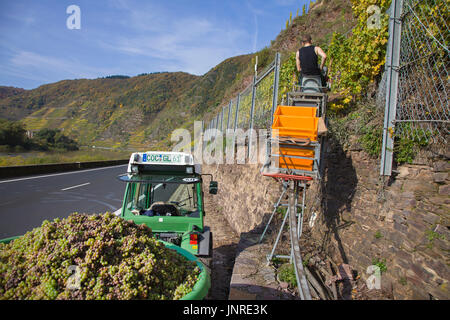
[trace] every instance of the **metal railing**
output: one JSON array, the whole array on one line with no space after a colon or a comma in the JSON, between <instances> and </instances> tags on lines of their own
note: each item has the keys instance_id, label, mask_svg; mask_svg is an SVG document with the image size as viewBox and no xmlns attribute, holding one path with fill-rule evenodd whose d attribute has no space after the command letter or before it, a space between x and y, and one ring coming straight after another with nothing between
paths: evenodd
<instances>
[{"instance_id":1,"label":"metal railing","mask_svg":"<svg viewBox=\"0 0 450 320\"><path fill-rule=\"evenodd\" d=\"M379 97L385 97L385 115L380 175L390 176L392 172L392 166L394 154L394 141L396 137L419 141L423 140L427 141L447 143L448 139L450 120L448 101L450 56L448 46L450 41L449 16L449 4L447 0L392 0L390 12L389 37L387 50L385 72L380 87Z\"/></svg>"},{"instance_id":2,"label":"metal railing","mask_svg":"<svg viewBox=\"0 0 450 320\"><path fill-rule=\"evenodd\" d=\"M203 118L204 126L204 140L209 142L212 138L213 131L208 129L217 129L225 133L228 128L234 132L239 129L249 132L248 141L251 141L252 129L270 129L273 118L273 114L276 110L278 99L279 76L281 64L281 56L277 52L275 58L268 66L253 77L252 83L228 103L218 108L216 112L208 114ZM246 155L250 154L250 147ZM207 143L203 143L204 148Z\"/></svg>"}]
</instances>

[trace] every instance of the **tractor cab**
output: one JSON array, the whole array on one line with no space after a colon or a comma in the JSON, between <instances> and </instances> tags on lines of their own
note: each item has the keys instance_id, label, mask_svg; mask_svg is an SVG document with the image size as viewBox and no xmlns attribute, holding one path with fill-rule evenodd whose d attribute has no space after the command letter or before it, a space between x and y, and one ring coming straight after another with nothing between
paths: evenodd
<instances>
[{"instance_id":1,"label":"tractor cab","mask_svg":"<svg viewBox=\"0 0 450 320\"><path fill-rule=\"evenodd\" d=\"M204 226L204 207L202 186L203 178L200 165L194 163L193 156L187 153L169 152L146 152L144 153L133 153L130 158L127 173L118 177L121 181L126 182L126 188L121 213L122 218L133 221L137 224L144 224L151 228L156 238L169 242L181 247L198 256L210 256L212 246L212 237L209 226ZM209 193L217 194L217 182L211 180Z\"/></svg>"}]
</instances>

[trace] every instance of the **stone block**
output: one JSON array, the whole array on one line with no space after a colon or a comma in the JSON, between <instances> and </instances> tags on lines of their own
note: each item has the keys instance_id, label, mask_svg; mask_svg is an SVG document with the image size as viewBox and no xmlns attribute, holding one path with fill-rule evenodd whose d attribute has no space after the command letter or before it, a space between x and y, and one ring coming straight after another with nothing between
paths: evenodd
<instances>
[{"instance_id":1,"label":"stone block","mask_svg":"<svg viewBox=\"0 0 450 320\"><path fill-rule=\"evenodd\" d=\"M404 191L400 193L399 192L398 197L405 199L415 199L415 195L413 191Z\"/></svg>"},{"instance_id":2,"label":"stone block","mask_svg":"<svg viewBox=\"0 0 450 320\"><path fill-rule=\"evenodd\" d=\"M431 279L432 281L433 276L430 272L426 271L420 264L416 263L412 263L410 266L410 270L416 274L418 278L420 278L422 282L430 283Z\"/></svg>"},{"instance_id":3,"label":"stone block","mask_svg":"<svg viewBox=\"0 0 450 320\"><path fill-rule=\"evenodd\" d=\"M390 231L385 233L385 237L393 243L395 247L399 248L402 244L404 240L404 236L399 233L395 231Z\"/></svg>"},{"instance_id":4,"label":"stone block","mask_svg":"<svg viewBox=\"0 0 450 320\"><path fill-rule=\"evenodd\" d=\"M411 260L408 258L402 259L404 258L397 258L396 260L395 258L395 262L403 271L403 273L405 273L407 269L408 271L410 264L411 266Z\"/></svg>"},{"instance_id":5,"label":"stone block","mask_svg":"<svg viewBox=\"0 0 450 320\"><path fill-rule=\"evenodd\" d=\"M417 286L421 287L423 283L421 278L414 273L411 269L407 269L405 273L406 280L411 283L415 286Z\"/></svg>"},{"instance_id":6,"label":"stone block","mask_svg":"<svg viewBox=\"0 0 450 320\"><path fill-rule=\"evenodd\" d=\"M434 228L434 232L439 233L437 234L443 235L446 239L450 239L450 232L448 228L439 224Z\"/></svg>"},{"instance_id":7,"label":"stone block","mask_svg":"<svg viewBox=\"0 0 450 320\"><path fill-rule=\"evenodd\" d=\"M429 300L430 298L429 294L425 291L424 291L422 286L413 286L412 289L412 294L411 299L416 300ZM407 279L408 280L409 280L408 276Z\"/></svg>"},{"instance_id":8,"label":"stone block","mask_svg":"<svg viewBox=\"0 0 450 320\"><path fill-rule=\"evenodd\" d=\"M416 237L417 239L418 234L424 233L425 231L429 229L429 226L426 224L422 222L418 222L411 220L407 222L410 228L408 229L408 234L410 234ZM410 237L407 238L411 239ZM413 229L411 229L412 226Z\"/></svg>"},{"instance_id":9,"label":"stone block","mask_svg":"<svg viewBox=\"0 0 450 320\"><path fill-rule=\"evenodd\" d=\"M440 184L445 183L448 178L448 173L446 172L438 172L433 174L433 181Z\"/></svg>"},{"instance_id":10,"label":"stone block","mask_svg":"<svg viewBox=\"0 0 450 320\"><path fill-rule=\"evenodd\" d=\"M394 220L394 229L401 232L402 233L406 233L408 229L409 228L405 225L398 222Z\"/></svg>"},{"instance_id":11,"label":"stone block","mask_svg":"<svg viewBox=\"0 0 450 320\"><path fill-rule=\"evenodd\" d=\"M413 256L409 253L404 250L398 250L396 254L396 258L406 261L412 262L413 258Z\"/></svg>"},{"instance_id":12,"label":"stone block","mask_svg":"<svg viewBox=\"0 0 450 320\"><path fill-rule=\"evenodd\" d=\"M441 195L438 195L431 197L426 200L430 201L428 202L434 205L450 205L450 198L446 196Z\"/></svg>"},{"instance_id":13,"label":"stone block","mask_svg":"<svg viewBox=\"0 0 450 320\"><path fill-rule=\"evenodd\" d=\"M430 183L426 181L420 180L411 180L409 181L403 185L403 191L406 192L422 193L432 193L436 191L436 187L434 183Z\"/></svg>"},{"instance_id":14,"label":"stone block","mask_svg":"<svg viewBox=\"0 0 450 320\"><path fill-rule=\"evenodd\" d=\"M394 213L392 217L392 218L394 221L394 226L395 228L395 223L400 224L405 223L406 220L404 215L400 213Z\"/></svg>"},{"instance_id":15,"label":"stone block","mask_svg":"<svg viewBox=\"0 0 450 320\"><path fill-rule=\"evenodd\" d=\"M422 220L431 225L435 225L436 223L440 221L440 217L439 216L434 214L430 212L428 212L422 215Z\"/></svg>"},{"instance_id":16,"label":"stone block","mask_svg":"<svg viewBox=\"0 0 450 320\"><path fill-rule=\"evenodd\" d=\"M431 269L440 277L444 279L450 279L450 271L448 266L441 261L440 260L432 259L427 259L423 262L427 267Z\"/></svg>"},{"instance_id":17,"label":"stone block","mask_svg":"<svg viewBox=\"0 0 450 320\"><path fill-rule=\"evenodd\" d=\"M407 178L405 177L409 176L410 172L409 168L406 166L402 166L398 168L399 173L396 178L400 179Z\"/></svg>"},{"instance_id":18,"label":"stone block","mask_svg":"<svg viewBox=\"0 0 450 320\"><path fill-rule=\"evenodd\" d=\"M450 170L450 164L446 161L438 161L433 164L433 170L436 172L444 172Z\"/></svg>"},{"instance_id":19,"label":"stone block","mask_svg":"<svg viewBox=\"0 0 450 320\"><path fill-rule=\"evenodd\" d=\"M439 247L441 250L448 251L446 252L450 251L450 242L440 239L434 239L433 241L433 245Z\"/></svg>"},{"instance_id":20,"label":"stone block","mask_svg":"<svg viewBox=\"0 0 450 320\"><path fill-rule=\"evenodd\" d=\"M437 192L441 195L445 195L446 196L450 195L450 185L447 184L439 187L439 192Z\"/></svg>"}]
</instances>

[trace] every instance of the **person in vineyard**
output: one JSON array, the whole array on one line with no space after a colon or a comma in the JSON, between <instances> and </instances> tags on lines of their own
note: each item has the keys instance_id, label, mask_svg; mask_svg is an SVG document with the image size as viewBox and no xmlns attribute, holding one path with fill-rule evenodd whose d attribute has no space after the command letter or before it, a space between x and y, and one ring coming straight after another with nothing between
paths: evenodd
<instances>
[{"instance_id":1,"label":"person in vineyard","mask_svg":"<svg viewBox=\"0 0 450 320\"><path fill-rule=\"evenodd\" d=\"M307 76L320 75L322 80L322 86L326 86L325 76L326 70L324 70L324 67L327 56L323 50L320 47L312 45L312 40L310 35L304 35L301 41L303 46L296 52L296 61L297 69L300 74L299 81L301 86L302 77ZM319 69L318 60L318 56L322 56L322 60Z\"/></svg>"}]
</instances>

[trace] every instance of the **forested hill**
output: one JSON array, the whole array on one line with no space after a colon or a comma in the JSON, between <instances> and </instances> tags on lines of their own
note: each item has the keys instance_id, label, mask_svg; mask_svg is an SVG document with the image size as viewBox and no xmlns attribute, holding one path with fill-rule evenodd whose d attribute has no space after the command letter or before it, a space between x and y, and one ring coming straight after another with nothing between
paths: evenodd
<instances>
[{"instance_id":1,"label":"forested hill","mask_svg":"<svg viewBox=\"0 0 450 320\"><path fill-rule=\"evenodd\" d=\"M12 87L0 86L0 99L3 99L13 95L16 95L25 91L24 89L20 88Z\"/></svg>"},{"instance_id":2,"label":"forested hill","mask_svg":"<svg viewBox=\"0 0 450 320\"><path fill-rule=\"evenodd\" d=\"M133 77L114 76L96 79L65 80L41 86L32 90L21 90L21 92L13 92L6 87L0 87L0 93L6 92L0 100L0 117L12 120L23 120L28 130L37 130L43 128L61 128L68 135L76 139L82 144L105 146L146 145L167 138L171 131L178 126L202 117L208 106L213 107L223 98L225 90L235 80L235 75L246 69L251 61L251 55L236 57L226 60L201 77L182 72L145 74Z\"/></svg>"}]
</instances>

